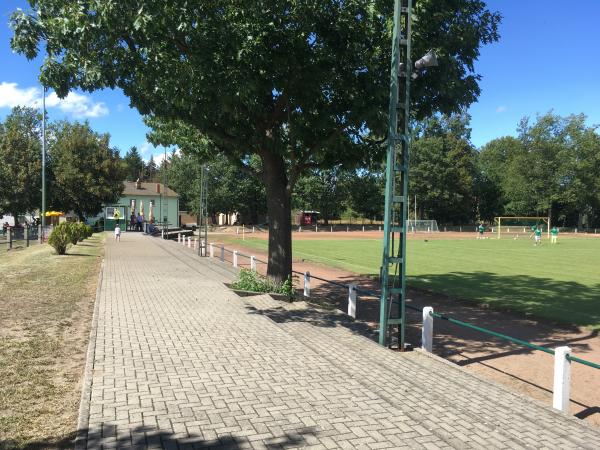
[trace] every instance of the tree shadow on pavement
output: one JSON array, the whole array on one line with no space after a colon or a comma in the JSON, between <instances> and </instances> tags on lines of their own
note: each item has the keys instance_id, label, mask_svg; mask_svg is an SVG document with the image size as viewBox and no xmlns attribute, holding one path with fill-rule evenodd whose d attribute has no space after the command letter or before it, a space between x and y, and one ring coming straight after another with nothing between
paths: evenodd
<instances>
[{"instance_id":1,"label":"tree shadow on pavement","mask_svg":"<svg viewBox=\"0 0 600 450\"><path fill-rule=\"evenodd\" d=\"M101 448L104 439L110 440L110 448L136 448L140 449L149 448L177 449L181 450L190 449L203 449L207 448L222 449L239 449L252 447L252 443L260 443L267 449L296 448L318 443L318 430L314 427L305 427L277 436L266 437L256 440L252 440L252 433L248 436L235 436L235 433L225 433L214 439L206 439L198 433L175 433L149 426L140 426L130 429L125 429L106 422L101 428L81 431L80 436L87 436L87 448Z\"/></svg>"}]
</instances>

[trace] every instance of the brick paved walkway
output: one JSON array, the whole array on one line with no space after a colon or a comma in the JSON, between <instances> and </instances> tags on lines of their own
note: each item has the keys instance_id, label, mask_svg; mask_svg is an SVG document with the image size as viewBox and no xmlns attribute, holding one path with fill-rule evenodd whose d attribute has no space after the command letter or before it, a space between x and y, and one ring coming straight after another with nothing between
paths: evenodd
<instances>
[{"instance_id":1,"label":"brick paved walkway","mask_svg":"<svg viewBox=\"0 0 600 450\"><path fill-rule=\"evenodd\" d=\"M108 238L104 271L97 302L91 352L88 360L89 388L81 407L79 448L286 448L297 447L330 448L600 448L600 430L466 373L458 367L418 352L399 354L384 349L357 333L358 325L348 321L342 314L313 310L303 303L284 304L263 296L239 299L221 284L232 279L231 269L199 257L177 244L126 232L119 244Z\"/></svg>"}]
</instances>

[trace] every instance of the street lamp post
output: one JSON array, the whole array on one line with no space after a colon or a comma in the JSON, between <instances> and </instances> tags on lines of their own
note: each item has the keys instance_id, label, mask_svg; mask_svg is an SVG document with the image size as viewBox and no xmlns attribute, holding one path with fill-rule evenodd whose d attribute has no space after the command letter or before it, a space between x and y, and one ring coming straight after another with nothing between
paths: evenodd
<instances>
[{"instance_id":1,"label":"street lamp post","mask_svg":"<svg viewBox=\"0 0 600 450\"><path fill-rule=\"evenodd\" d=\"M438 65L435 54L431 51L417 61L413 73L411 59L411 30L412 0L395 0L393 22L389 115L385 197L383 257L381 271L381 286L379 336L379 343L384 346L388 345L388 332L390 326L398 326L398 349L404 351L405 344L406 254L406 239L408 211L408 190L410 131L410 80L418 77L419 70Z\"/></svg>"},{"instance_id":2,"label":"street lamp post","mask_svg":"<svg viewBox=\"0 0 600 450\"><path fill-rule=\"evenodd\" d=\"M46 88L44 85L43 90L43 98L42 105L43 109L42 122L42 194L41 217L41 240L43 243L46 221L45 215L46 211L46 144L46 111L45 104Z\"/></svg>"}]
</instances>

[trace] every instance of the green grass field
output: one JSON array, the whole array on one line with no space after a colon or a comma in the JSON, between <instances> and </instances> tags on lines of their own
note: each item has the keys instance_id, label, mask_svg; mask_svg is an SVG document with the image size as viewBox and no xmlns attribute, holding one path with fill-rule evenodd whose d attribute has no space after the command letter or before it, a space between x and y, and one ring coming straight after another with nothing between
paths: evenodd
<instances>
[{"instance_id":1,"label":"green grass field","mask_svg":"<svg viewBox=\"0 0 600 450\"><path fill-rule=\"evenodd\" d=\"M600 239L577 238L573 239L561 239L557 245L551 246L546 239L540 247L535 248L529 239L444 240L409 240L407 272L409 286L446 294L450 296L485 303L494 307L523 312L565 323L600 329ZM381 262L381 240L367 239L319 240L294 241L294 256L366 275L378 275ZM259 250L266 250L267 243L263 240L246 238L245 246Z\"/></svg>"}]
</instances>

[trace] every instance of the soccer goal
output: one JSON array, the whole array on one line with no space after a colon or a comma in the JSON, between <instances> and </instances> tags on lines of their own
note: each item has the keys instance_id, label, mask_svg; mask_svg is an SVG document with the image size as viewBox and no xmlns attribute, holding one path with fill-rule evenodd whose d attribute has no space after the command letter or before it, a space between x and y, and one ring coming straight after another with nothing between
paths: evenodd
<instances>
[{"instance_id":1,"label":"soccer goal","mask_svg":"<svg viewBox=\"0 0 600 450\"><path fill-rule=\"evenodd\" d=\"M534 228L540 228L542 232L550 233L550 218L546 217L526 216L522 217L514 216L507 216L503 217L494 217L494 227L493 231L497 234L498 239L508 236L516 239L520 236L526 237L531 234Z\"/></svg>"},{"instance_id":2,"label":"soccer goal","mask_svg":"<svg viewBox=\"0 0 600 450\"><path fill-rule=\"evenodd\" d=\"M439 232L438 226L436 220L407 220L407 231L415 233L418 232Z\"/></svg>"}]
</instances>

